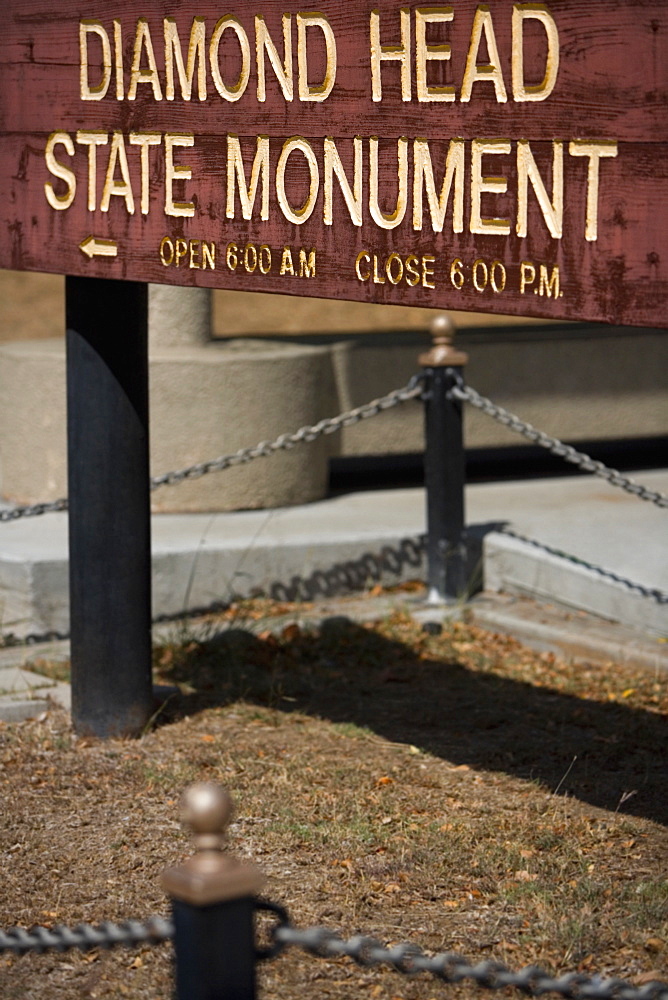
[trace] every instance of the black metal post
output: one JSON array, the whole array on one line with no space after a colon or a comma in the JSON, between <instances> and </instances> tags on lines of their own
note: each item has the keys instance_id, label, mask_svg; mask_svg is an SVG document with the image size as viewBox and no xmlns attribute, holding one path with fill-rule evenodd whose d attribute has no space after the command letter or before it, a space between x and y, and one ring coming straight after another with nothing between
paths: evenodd
<instances>
[{"instance_id":1,"label":"black metal post","mask_svg":"<svg viewBox=\"0 0 668 1000\"><path fill-rule=\"evenodd\" d=\"M182 817L193 832L197 853L179 867L163 872L162 881L172 900L176 965L177 1000L256 1000L256 952L254 930L255 897L264 882L263 874L253 864L236 859L223 852L224 831L231 817L232 803L227 793L220 786L202 782L187 789L182 800Z\"/></svg>"},{"instance_id":2,"label":"black metal post","mask_svg":"<svg viewBox=\"0 0 668 1000\"><path fill-rule=\"evenodd\" d=\"M450 391L461 376L469 357L453 347L454 327L447 316L441 314L432 323L433 348L419 359L425 375L425 482L427 498L427 578L430 602L455 603L466 596L469 583L464 499L465 469L462 404Z\"/></svg>"},{"instance_id":3,"label":"black metal post","mask_svg":"<svg viewBox=\"0 0 668 1000\"><path fill-rule=\"evenodd\" d=\"M254 931L253 926L254 900L249 897L202 907L176 900L172 903L175 932L176 974L177 1000L255 1000L256 992Z\"/></svg>"},{"instance_id":4,"label":"black metal post","mask_svg":"<svg viewBox=\"0 0 668 1000\"><path fill-rule=\"evenodd\" d=\"M147 284L91 278L67 277L66 282L69 517L71 657L72 667L72 714L75 731L104 738L140 735L153 711L151 676L151 580L148 427L148 288Z\"/></svg>"}]
</instances>

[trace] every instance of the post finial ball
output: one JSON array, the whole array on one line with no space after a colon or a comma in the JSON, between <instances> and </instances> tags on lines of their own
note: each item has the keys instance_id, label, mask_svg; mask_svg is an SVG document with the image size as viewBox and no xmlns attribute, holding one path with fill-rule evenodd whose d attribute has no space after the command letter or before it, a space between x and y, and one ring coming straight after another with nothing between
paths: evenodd
<instances>
[{"instance_id":1,"label":"post finial ball","mask_svg":"<svg viewBox=\"0 0 668 1000\"><path fill-rule=\"evenodd\" d=\"M194 784L185 790L182 796L180 806L181 821L184 825L189 827L195 836L210 835L222 835L229 823L233 812L233 805L229 793L221 786L211 783L202 782Z\"/></svg>"},{"instance_id":2,"label":"post finial ball","mask_svg":"<svg viewBox=\"0 0 668 1000\"><path fill-rule=\"evenodd\" d=\"M450 316L443 311L434 316L430 324L430 330L432 345L428 351L419 355L419 363L425 368L440 367L464 367L468 361L468 355L457 348L454 344L456 333L456 327Z\"/></svg>"},{"instance_id":3,"label":"post finial ball","mask_svg":"<svg viewBox=\"0 0 668 1000\"><path fill-rule=\"evenodd\" d=\"M455 325L447 313L439 313L433 319L430 325L430 332L432 337L435 342L443 342L452 343L456 332Z\"/></svg>"}]
</instances>

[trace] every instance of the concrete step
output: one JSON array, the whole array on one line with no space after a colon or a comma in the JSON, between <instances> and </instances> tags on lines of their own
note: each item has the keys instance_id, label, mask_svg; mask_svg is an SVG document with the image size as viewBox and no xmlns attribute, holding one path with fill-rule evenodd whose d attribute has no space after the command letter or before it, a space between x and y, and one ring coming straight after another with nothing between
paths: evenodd
<instances>
[{"instance_id":1,"label":"concrete step","mask_svg":"<svg viewBox=\"0 0 668 1000\"><path fill-rule=\"evenodd\" d=\"M420 489L356 492L297 507L216 514L154 515L153 520L153 614L158 618L260 592L282 600L316 600L424 576L424 492ZM480 558L486 588L557 603L660 635L668 632L668 519L666 511L617 489L593 476L469 485L466 492L467 518L473 540L471 574ZM67 514L53 514L0 524L0 633L21 635L68 632ZM668 493L668 471L639 472L634 478L651 488Z\"/></svg>"}]
</instances>

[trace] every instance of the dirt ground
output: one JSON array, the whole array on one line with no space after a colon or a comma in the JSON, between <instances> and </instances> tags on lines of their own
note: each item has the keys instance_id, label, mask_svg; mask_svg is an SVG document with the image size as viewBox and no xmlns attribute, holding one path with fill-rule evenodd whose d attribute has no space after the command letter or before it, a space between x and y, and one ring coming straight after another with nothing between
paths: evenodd
<instances>
[{"instance_id":1,"label":"dirt ground","mask_svg":"<svg viewBox=\"0 0 668 1000\"><path fill-rule=\"evenodd\" d=\"M492 957L515 967L535 962L554 971L580 970L622 976L638 984L668 977L668 774L666 766L668 690L665 675L625 671L613 664L575 666L461 623L433 635L398 613L374 627L335 618L316 630L294 623L272 630L264 608L245 603L218 621L184 629L155 651L156 678L180 688L141 740L102 742L77 739L65 715L55 710L30 723L0 726L0 782L4 804L0 821L0 927L140 918L170 910L160 885L160 871L186 858L192 849L178 823L177 801L185 785L200 778L223 783L234 795L237 813L229 834L230 850L255 859L267 875L266 896L287 905L294 923L374 935L388 944L408 939L434 951L454 950L477 960ZM139 1000L168 1000L172 990L171 946L105 952L0 956L0 996L5 1000L133 997ZM357 968L346 960L326 961L292 951L261 968L261 996L305 1000L354 996L374 1000L432 1000L447 989L432 979Z\"/></svg>"}]
</instances>

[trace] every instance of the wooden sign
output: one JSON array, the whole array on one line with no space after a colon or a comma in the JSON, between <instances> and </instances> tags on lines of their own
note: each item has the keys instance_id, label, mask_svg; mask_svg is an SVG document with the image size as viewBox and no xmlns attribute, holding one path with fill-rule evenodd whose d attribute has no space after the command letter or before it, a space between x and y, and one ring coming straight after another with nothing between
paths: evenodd
<instances>
[{"instance_id":1,"label":"wooden sign","mask_svg":"<svg viewBox=\"0 0 668 1000\"><path fill-rule=\"evenodd\" d=\"M285 0L245 0L223 6L210 0L58 0L3 0L0 17L0 267L91 276L651 326L668 326L668 0L552 0L546 3L452 1L449 5L424 6L415 2L322 0L317 10L291 9Z\"/></svg>"}]
</instances>

